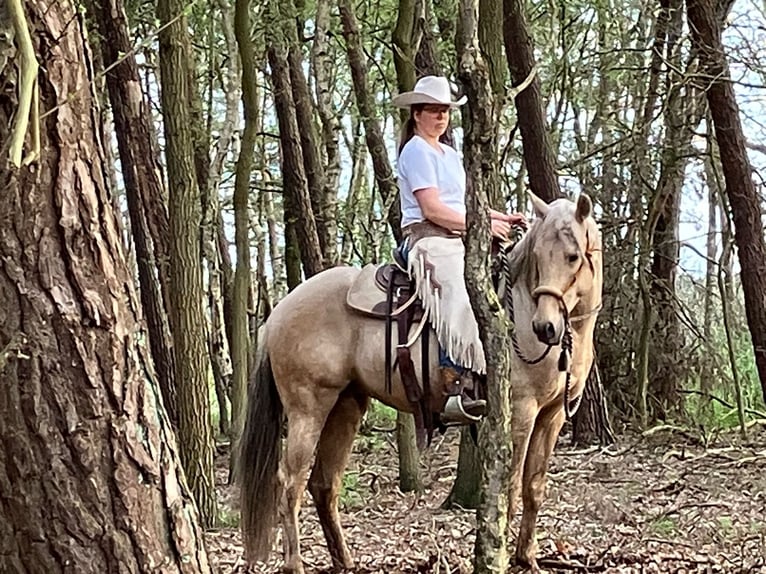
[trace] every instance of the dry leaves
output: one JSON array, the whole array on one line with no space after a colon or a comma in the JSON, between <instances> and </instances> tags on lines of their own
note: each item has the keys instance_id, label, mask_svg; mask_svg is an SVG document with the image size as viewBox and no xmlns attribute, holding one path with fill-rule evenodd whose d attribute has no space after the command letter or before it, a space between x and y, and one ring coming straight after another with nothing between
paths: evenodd
<instances>
[{"instance_id":1,"label":"dry leaves","mask_svg":"<svg viewBox=\"0 0 766 574\"><path fill-rule=\"evenodd\" d=\"M540 513L538 524L541 565L547 572L673 573L766 573L766 450L766 433L751 445L727 444L726 437L706 450L689 444L680 444L677 436L655 436L641 440L624 436L619 445L606 451L593 449L574 451L567 447L567 436L562 438L553 459L549 476L548 497ZM443 510L439 507L448 494L457 459L458 432L452 431L438 440L422 458L425 492L420 495L399 493L397 486L397 457L390 441L362 437L358 440L347 475L342 518L349 546L357 562L356 573L408 573L466 574L471 572L474 511ZM208 532L208 548L211 560L221 574L279 572L281 555L276 550L267 564L245 570L239 533L235 527ZM319 524L307 494L302 513L302 548L308 574L330 572L330 561ZM236 491L226 485L225 459L221 458L218 478L222 504L236 512ZM275 549L282 547L279 537Z\"/></svg>"}]
</instances>

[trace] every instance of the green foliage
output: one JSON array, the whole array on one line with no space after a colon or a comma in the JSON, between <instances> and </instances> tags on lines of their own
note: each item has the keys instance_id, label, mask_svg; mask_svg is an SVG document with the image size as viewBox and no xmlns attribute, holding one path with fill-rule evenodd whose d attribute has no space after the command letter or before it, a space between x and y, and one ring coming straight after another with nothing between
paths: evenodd
<instances>
[{"instance_id":1,"label":"green foliage","mask_svg":"<svg viewBox=\"0 0 766 574\"><path fill-rule=\"evenodd\" d=\"M217 525L223 528L230 528L234 529L239 528L241 517L239 511L232 510L227 507L221 507L219 509Z\"/></svg>"},{"instance_id":2,"label":"green foliage","mask_svg":"<svg viewBox=\"0 0 766 574\"><path fill-rule=\"evenodd\" d=\"M343 475L342 486L340 496L340 503L342 508L347 511L363 507L365 503L365 499L370 493L369 489L362 485L359 480L360 476L358 471L348 471Z\"/></svg>"},{"instance_id":3,"label":"green foliage","mask_svg":"<svg viewBox=\"0 0 766 574\"><path fill-rule=\"evenodd\" d=\"M670 517L665 516L653 521L650 525L650 529L658 536L670 538L676 534L678 528L674 519Z\"/></svg>"},{"instance_id":4,"label":"green foliage","mask_svg":"<svg viewBox=\"0 0 766 574\"><path fill-rule=\"evenodd\" d=\"M383 404L376 400L372 400L370 406L362 423L356 446L358 451L368 453L378 453L384 451L387 445L387 435L391 435L396 426L397 414L396 410Z\"/></svg>"}]
</instances>

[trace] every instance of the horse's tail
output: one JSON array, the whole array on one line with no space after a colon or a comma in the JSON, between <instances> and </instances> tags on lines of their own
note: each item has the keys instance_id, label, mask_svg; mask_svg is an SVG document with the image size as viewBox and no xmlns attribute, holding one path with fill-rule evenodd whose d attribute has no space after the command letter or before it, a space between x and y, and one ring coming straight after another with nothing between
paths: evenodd
<instances>
[{"instance_id":1,"label":"horse's tail","mask_svg":"<svg viewBox=\"0 0 766 574\"><path fill-rule=\"evenodd\" d=\"M281 451L281 431L283 419L283 406L278 394L265 341L263 341L258 351L257 361L248 387L247 414L239 445L237 460L237 481L240 487L241 515L241 527L246 555L249 560L264 560L271 549L273 531L277 517L279 490L278 467Z\"/></svg>"}]
</instances>

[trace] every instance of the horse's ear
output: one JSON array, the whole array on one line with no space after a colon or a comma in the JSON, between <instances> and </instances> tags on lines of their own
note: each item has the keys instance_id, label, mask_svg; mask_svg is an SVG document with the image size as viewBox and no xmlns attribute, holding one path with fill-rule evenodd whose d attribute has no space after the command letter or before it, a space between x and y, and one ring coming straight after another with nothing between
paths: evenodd
<instances>
[{"instance_id":1,"label":"horse's ear","mask_svg":"<svg viewBox=\"0 0 766 574\"><path fill-rule=\"evenodd\" d=\"M578 222L582 223L585 219L591 215L592 211L592 202L589 196L585 193L581 193L578 198L577 202L576 211L576 218Z\"/></svg>"},{"instance_id":2,"label":"horse's ear","mask_svg":"<svg viewBox=\"0 0 766 574\"><path fill-rule=\"evenodd\" d=\"M549 210L548 204L543 200L530 191L528 191L528 194L532 203L535 212L538 217L542 219L546 216Z\"/></svg>"}]
</instances>

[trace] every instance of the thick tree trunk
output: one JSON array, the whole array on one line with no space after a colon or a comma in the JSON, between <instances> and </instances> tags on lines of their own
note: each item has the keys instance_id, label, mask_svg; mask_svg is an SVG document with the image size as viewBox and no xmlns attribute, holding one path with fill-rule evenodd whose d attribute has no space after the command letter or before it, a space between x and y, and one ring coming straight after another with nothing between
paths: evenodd
<instances>
[{"instance_id":1,"label":"thick tree trunk","mask_svg":"<svg viewBox=\"0 0 766 574\"><path fill-rule=\"evenodd\" d=\"M203 306L204 295L200 241L201 213L201 197L195 176L192 122L188 107L193 87L189 85L190 46L183 2L179 0L158 0L157 15L162 26L159 37L162 104L166 145L166 161L168 173L171 250L171 274L172 292L171 317L176 357L176 379L179 383L179 442L182 461L204 525L212 525L216 519L215 484L213 470L213 441L208 392L208 378L210 371Z\"/></svg>"},{"instance_id":2,"label":"thick tree trunk","mask_svg":"<svg viewBox=\"0 0 766 574\"><path fill-rule=\"evenodd\" d=\"M295 234L305 276L310 277L323 270L323 258L304 167L300 133L290 76L290 69L288 61L288 45L284 30L286 26L294 26L294 21L285 22L279 8L280 0L270 0L268 8L268 31L269 37L268 58L271 74L275 107L278 119L281 146L284 202L283 206L286 228L286 237L289 242L291 233Z\"/></svg>"},{"instance_id":3,"label":"thick tree trunk","mask_svg":"<svg viewBox=\"0 0 766 574\"><path fill-rule=\"evenodd\" d=\"M338 0L347 52L358 110L364 126L367 145L372 160L374 174L384 205L390 206L386 216L396 241L401 241L401 218L398 208L398 190L386 149L372 94L367 81L368 71L360 37L358 24L350 0Z\"/></svg>"},{"instance_id":4,"label":"thick tree trunk","mask_svg":"<svg viewBox=\"0 0 766 574\"><path fill-rule=\"evenodd\" d=\"M535 76L530 85L516 96L517 119L522 139L524 160L528 173L530 187L533 193L548 202L552 201L561 196L556 170L556 159L548 142L546 125L539 77ZM525 13L527 3L523 0L503 0L504 18L503 29L507 60L513 86L517 86L523 82L535 68L533 42L528 31Z\"/></svg>"},{"instance_id":5,"label":"thick tree trunk","mask_svg":"<svg viewBox=\"0 0 766 574\"><path fill-rule=\"evenodd\" d=\"M90 57L81 20L70 1L26 1L24 5L42 72L38 75L41 112L48 114L41 127L41 157L36 165L18 170L9 166L7 152L0 156L0 188L4 189L0 210L0 308L4 309L0 327L0 437L0 482L3 499L0 509L1 570L19 572L100 574L106 572L151 573L161 565L164 573L210 573L197 516L176 451L175 440L142 340L146 335L140 323L138 302L107 185L106 168L96 123L99 116L90 86L94 80L85 64ZM15 108L15 71L12 64L0 69L0 141L6 142Z\"/></svg>"},{"instance_id":6,"label":"thick tree trunk","mask_svg":"<svg viewBox=\"0 0 766 574\"><path fill-rule=\"evenodd\" d=\"M89 9L101 35L100 46L105 67L110 67L120 60L105 76L112 109L133 239L135 245L141 300L148 326L150 347L163 398L170 419L174 426L178 424L177 390L175 380L175 369L168 313L170 281L169 264L168 223L157 161L158 155L152 144L152 119L141 90L139 70L132 48L123 0L110 0L106 2L89 2ZM155 232L151 234L149 222L153 213L156 219Z\"/></svg>"},{"instance_id":7,"label":"thick tree trunk","mask_svg":"<svg viewBox=\"0 0 766 574\"><path fill-rule=\"evenodd\" d=\"M741 281L744 293L746 313L754 350L755 360L765 400L766 396L766 244L764 240L761 201L754 185L738 108L721 38L721 25L716 13L715 3L711 0L688 0L687 7L689 26L692 31L692 39L699 52L701 70L704 75L707 98L719 148L727 193L733 214L736 244L738 249L741 271Z\"/></svg>"},{"instance_id":8,"label":"thick tree trunk","mask_svg":"<svg viewBox=\"0 0 766 574\"><path fill-rule=\"evenodd\" d=\"M490 236L489 231L489 206L487 186L496 167L495 155L488 155L486 134L492 130L492 95L489 72L480 52L478 42L478 0L461 0L459 15L461 27L457 40L459 78L465 88L469 103L468 112L464 118L465 141L463 149L469 184L467 196L466 283L488 362L486 379L488 406L487 416L479 428L479 463L482 485L477 514L477 525L474 555L474 570L477 574L504 572L509 568L507 525L509 519L507 493L509 488L511 443L510 428L510 328L506 313L493 291L489 271Z\"/></svg>"}]
</instances>

